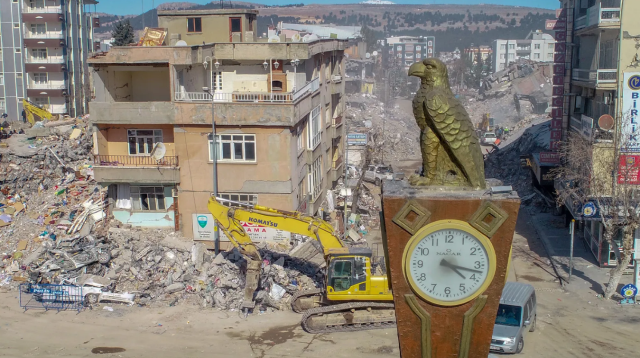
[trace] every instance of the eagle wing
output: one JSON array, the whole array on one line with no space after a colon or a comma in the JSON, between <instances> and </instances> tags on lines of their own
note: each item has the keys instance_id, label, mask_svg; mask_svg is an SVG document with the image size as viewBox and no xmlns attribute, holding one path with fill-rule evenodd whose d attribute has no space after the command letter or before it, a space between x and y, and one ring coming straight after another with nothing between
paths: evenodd
<instances>
[{"instance_id":1,"label":"eagle wing","mask_svg":"<svg viewBox=\"0 0 640 358\"><path fill-rule=\"evenodd\" d=\"M423 103L426 114L431 123L429 123L440 139L446 145L454 152L462 148L466 148L474 144L479 144L473 125L469 118L468 114L462 105L454 98L452 93L448 93L443 91L431 91L426 94L426 99Z\"/></svg>"}]
</instances>

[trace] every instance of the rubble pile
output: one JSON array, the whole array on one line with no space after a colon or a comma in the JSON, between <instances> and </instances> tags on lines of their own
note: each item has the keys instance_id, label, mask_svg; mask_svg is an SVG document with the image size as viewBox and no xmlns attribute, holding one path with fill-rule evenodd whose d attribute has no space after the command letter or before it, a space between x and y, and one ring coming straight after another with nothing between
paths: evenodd
<instances>
[{"instance_id":1,"label":"rubble pile","mask_svg":"<svg viewBox=\"0 0 640 358\"><path fill-rule=\"evenodd\" d=\"M503 181L504 185L511 185L518 193L521 198L525 198L534 193L532 184L531 171L527 168L521 168L520 163L520 156L530 154L535 152L548 151L550 143L550 122L548 121L541 124L535 125L529 128L516 140L507 146L490 154L485 161L485 174L487 178L495 178Z\"/></svg>"}]
</instances>

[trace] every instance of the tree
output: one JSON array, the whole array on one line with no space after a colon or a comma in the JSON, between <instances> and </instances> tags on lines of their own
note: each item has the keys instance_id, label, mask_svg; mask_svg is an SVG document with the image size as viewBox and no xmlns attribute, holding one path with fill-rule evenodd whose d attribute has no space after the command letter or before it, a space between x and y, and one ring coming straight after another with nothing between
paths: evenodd
<instances>
[{"instance_id":1,"label":"tree","mask_svg":"<svg viewBox=\"0 0 640 358\"><path fill-rule=\"evenodd\" d=\"M132 26L128 20L124 20L117 23L112 33L112 37L114 38L113 46L125 46L129 44L134 43L134 30Z\"/></svg>"},{"instance_id":2,"label":"tree","mask_svg":"<svg viewBox=\"0 0 640 358\"><path fill-rule=\"evenodd\" d=\"M628 160L635 157L624 154L632 147L626 129L618 127L614 134L606 134L607 138L586 139L577 134L572 134L563 144L559 153L564 165L554 171L555 176L563 184L558 192L558 204L582 208L582 206L590 202L596 204L596 216L604 228L603 238L614 251L616 258L616 266L610 270L610 277L603 296L609 300L615 292L623 273L630 263L633 253L634 234L640 225L640 212L637 191L640 187L636 184L638 179L638 163L632 163Z\"/></svg>"}]
</instances>

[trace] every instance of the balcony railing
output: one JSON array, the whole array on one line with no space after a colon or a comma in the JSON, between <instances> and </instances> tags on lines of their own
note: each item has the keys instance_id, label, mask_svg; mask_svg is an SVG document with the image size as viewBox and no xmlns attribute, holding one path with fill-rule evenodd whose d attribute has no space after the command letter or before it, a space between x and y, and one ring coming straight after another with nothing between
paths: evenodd
<instances>
[{"instance_id":1,"label":"balcony railing","mask_svg":"<svg viewBox=\"0 0 640 358\"><path fill-rule=\"evenodd\" d=\"M617 69L603 69L595 70L573 69L573 79L579 81L587 82L591 82L596 84L596 86L606 84L615 84L617 81Z\"/></svg>"},{"instance_id":2,"label":"balcony railing","mask_svg":"<svg viewBox=\"0 0 640 358\"><path fill-rule=\"evenodd\" d=\"M66 62L63 56L50 56L43 58L28 56L26 62L35 64L40 63L62 64Z\"/></svg>"},{"instance_id":3,"label":"balcony railing","mask_svg":"<svg viewBox=\"0 0 640 358\"><path fill-rule=\"evenodd\" d=\"M62 13L62 9L60 5L56 6L58 7L54 6L39 7L25 6L23 8L23 12L28 13L56 13L60 14Z\"/></svg>"},{"instance_id":4,"label":"balcony railing","mask_svg":"<svg viewBox=\"0 0 640 358\"><path fill-rule=\"evenodd\" d=\"M340 75L332 75L331 77L331 81L334 82L338 82L342 81L342 76Z\"/></svg>"},{"instance_id":5,"label":"balcony railing","mask_svg":"<svg viewBox=\"0 0 640 358\"><path fill-rule=\"evenodd\" d=\"M576 30L587 27L597 25L614 25L620 23L620 8L605 8L601 7L601 4L599 4L587 9L587 14L575 20L575 26Z\"/></svg>"},{"instance_id":6,"label":"balcony railing","mask_svg":"<svg viewBox=\"0 0 640 358\"><path fill-rule=\"evenodd\" d=\"M333 117L333 122L332 124L337 127L338 126L342 125L343 121L343 119L341 115L334 118Z\"/></svg>"},{"instance_id":7,"label":"balcony railing","mask_svg":"<svg viewBox=\"0 0 640 358\"><path fill-rule=\"evenodd\" d=\"M290 103L295 102L309 93L313 93L319 89L319 79L315 79L293 93L289 92L280 93L278 92L216 92L214 94L214 102L232 102L255 103ZM175 101L186 102L211 102L212 98L210 94L205 92L187 92L175 91Z\"/></svg>"},{"instance_id":8,"label":"balcony railing","mask_svg":"<svg viewBox=\"0 0 640 358\"><path fill-rule=\"evenodd\" d=\"M342 165L343 161L343 157L341 155L338 159L332 162L332 169L336 170L340 168Z\"/></svg>"},{"instance_id":9,"label":"balcony railing","mask_svg":"<svg viewBox=\"0 0 640 358\"><path fill-rule=\"evenodd\" d=\"M39 33L32 32L30 31L26 31L24 35L26 39L63 39L64 37L62 31L50 31Z\"/></svg>"},{"instance_id":10,"label":"balcony railing","mask_svg":"<svg viewBox=\"0 0 640 358\"><path fill-rule=\"evenodd\" d=\"M94 158L94 165L99 166L129 167L142 167L146 166L151 167L172 167L174 168L179 166L178 156L166 156L159 160L154 159L153 157L147 156L112 155L96 155Z\"/></svg>"},{"instance_id":11,"label":"balcony railing","mask_svg":"<svg viewBox=\"0 0 640 358\"><path fill-rule=\"evenodd\" d=\"M33 89L65 89L66 86L63 82L62 84L56 83L46 82L48 83L39 83L31 82L28 84L28 88Z\"/></svg>"}]
</instances>

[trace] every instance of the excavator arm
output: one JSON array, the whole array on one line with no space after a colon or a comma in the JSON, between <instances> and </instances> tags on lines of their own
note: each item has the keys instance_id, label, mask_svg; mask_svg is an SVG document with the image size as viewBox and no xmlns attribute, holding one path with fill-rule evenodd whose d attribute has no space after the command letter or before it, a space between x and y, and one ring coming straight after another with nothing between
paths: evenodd
<instances>
[{"instance_id":1,"label":"excavator arm","mask_svg":"<svg viewBox=\"0 0 640 358\"><path fill-rule=\"evenodd\" d=\"M35 123L34 114L42 119L51 119L52 115L49 111L45 110L30 102L23 98L23 108L25 111L26 116L28 120L32 125Z\"/></svg>"},{"instance_id":2,"label":"excavator arm","mask_svg":"<svg viewBox=\"0 0 640 358\"><path fill-rule=\"evenodd\" d=\"M319 242L323 250L325 257L331 252L340 251L346 247L335 234L332 226L323 220L296 212L283 211L256 205L248 205L243 203L211 197L208 203L208 209L217 221L219 226L233 244L247 260L247 274L243 305L245 309L254 308L253 296L258 286L262 262L261 256L257 248L243 227L241 222L253 223L314 238ZM232 203L232 207L225 206L221 202Z\"/></svg>"}]
</instances>

